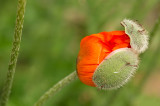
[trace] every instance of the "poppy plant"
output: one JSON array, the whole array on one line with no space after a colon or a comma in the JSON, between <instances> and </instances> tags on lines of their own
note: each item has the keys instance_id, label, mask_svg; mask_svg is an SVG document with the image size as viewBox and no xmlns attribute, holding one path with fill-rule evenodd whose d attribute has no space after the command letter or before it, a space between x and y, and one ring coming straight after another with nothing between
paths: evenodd
<instances>
[{"instance_id":1,"label":"poppy plant","mask_svg":"<svg viewBox=\"0 0 160 106\"><path fill-rule=\"evenodd\" d=\"M35 105L38 106L43 104L51 95L52 94L53 95L65 86L79 77L79 78L84 84L102 89L115 89L120 87L124 85L133 75L138 66L139 62L139 57L138 59L139 54L143 52L147 49L148 45L148 35L146 30L139 24L135 21L124 19L121 23L121 24L125 29L125 31L120 31L102 32L97 34L93 34L82 39L80 45L80 50L77 59L77 70L67 76L56 84L51 88L43 95L41 97L36 103Z\"/></svg>"},{"instance_id":2,"label":"poppy plant","mask_svg":"<svg viewBox=\"0 0 160 106\"><path fill-rule=\"evenodd\" d=\"M97 34L93 34L89 36L84 37L81 41L80 46L80 50L77 59L77 72L78 76L81 81L82 82L87 85L104 89L112 89L117 88L121 86L128 81L128 80L132 75L135 71L138 66L138 54L142 52L147 48L148 42L148 38L146 32L147 31L140 26L140 25L133 21L124 19L121 23L125 28L125 31L120 31L102 32Z\"/></svg>"}]
</instances>

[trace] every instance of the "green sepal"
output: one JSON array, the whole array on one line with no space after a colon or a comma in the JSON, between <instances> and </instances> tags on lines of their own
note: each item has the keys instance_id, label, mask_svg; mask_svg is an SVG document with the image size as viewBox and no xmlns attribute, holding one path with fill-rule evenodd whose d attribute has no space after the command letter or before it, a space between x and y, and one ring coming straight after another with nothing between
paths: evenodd
<instances>
[{"instance_id":1,"label":"green sepal","mask_svg":"<svg viewBox=\"0 0 160 106\"><path fill-rule=\"evenodd\" d=\"M131 48L133 48L137 53L141 53L145 51L148 47L148 42L149 38L148 33L142 26L143 25L141 25L136 21L125 19L121 22L122 26L126 27L125 28L125 32L130 38L130 42Z\"/></svg>"},{"instance_id":2,"label":"green sepal","mask_svg":"<svg viewBox=\"0 0 160 106\"><path fill-rule=\"evenodd\" d=\"M130 48L122 48L114 51L105 58L97 68L93 75L92 79L96 86L101 89L115 89L120 87L126 83L133 75L138 66L138 55L134 53L132 49Z\"/></svg>"}]
</instances>

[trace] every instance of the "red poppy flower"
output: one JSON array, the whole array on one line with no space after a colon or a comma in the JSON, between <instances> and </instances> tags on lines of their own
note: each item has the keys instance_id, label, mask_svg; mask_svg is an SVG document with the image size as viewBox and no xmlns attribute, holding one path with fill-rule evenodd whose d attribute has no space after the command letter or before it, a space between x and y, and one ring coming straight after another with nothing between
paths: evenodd
<instances>
[{"instance_id":1,"label":"red poppy flower","mask_svg":"<svg viewBox=\"0 0 160 106\"><path fill-rule=\"evenodd\" d=\"M96 86L92 80L93 75L97 67L105 58L107 56L112 52L115 50L122 48L130 48L130 39L126 33L125 35L125 31L114 31L110 32L102 32L97 34L93 34L82 39L80 45L80 49L77 60L77 71L79 79L85 84L91 86Z\"/></svg>"}]
</instances>

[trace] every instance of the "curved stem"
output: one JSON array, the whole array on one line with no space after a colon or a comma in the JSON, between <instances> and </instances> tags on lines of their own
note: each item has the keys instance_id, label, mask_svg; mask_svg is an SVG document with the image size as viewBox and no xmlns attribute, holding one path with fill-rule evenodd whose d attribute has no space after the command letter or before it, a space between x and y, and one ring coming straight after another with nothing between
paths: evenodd
<instances>
[{"instance_id":1,"label":"curved stem","mask_svg":"<svg viewBox=\"0 0 160 106\"><path fill-rule=\"evenodd\" d=\"M69 75L63 79L58 82L57 84L53 85L54 86L47 91L47 92L43 94L37 102L36 102L34 106L42 106L44 102L46 102L49 98L50 97L54 95L63 88L70 83L78 78L77 76L77 72L75 71L73 72Z\"/></svg>"},{"instance_id":2,"label":"curved stem","mask_svg":"<svg viewBox=\"0 0 160 106\"><path fill-rule=\"evenodd\" d=\"M23 26L24 19L24 15L26 3L26 0L18 0L17 15L16 19L16 23L14 35L13 45L11 53L10 61L9 64L7 76L7 79L4 86L2 93L0 102L0 106L6 106L11 90L13 80L15 72L16 65L19 51L21 39Z\"/></svg>"},{"instance_id":3,"label":"curved stem","mask_svg":"<svg viewBox=\"0 0 160 106\"><path fill-rule=\"evenodd\" d=\"M158 29L160 25L160 15L159 13L158 19L156 21L156 23L155 23L153 28L150 34L151 36L150 42L151 41L152 41L153 36L154 36Z\"/></svg>"}]
</instances>

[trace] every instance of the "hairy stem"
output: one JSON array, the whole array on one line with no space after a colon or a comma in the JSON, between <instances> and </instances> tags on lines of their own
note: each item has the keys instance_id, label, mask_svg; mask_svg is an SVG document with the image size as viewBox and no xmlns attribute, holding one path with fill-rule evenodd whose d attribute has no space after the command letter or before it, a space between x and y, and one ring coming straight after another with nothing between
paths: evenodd
<instances>
[{"instance_id":1,"label":"hairy stem","mask_svg":"<svg viewBox=\"0 0 160 106\"><path fill-rule=\"evenodd\" d=\"M36 102L34 106L41 106L45 103L43 102L46 102L49 98L50 97L54 95L63 88L70 83L78 78L77 75L76 71L73 72L69 75L63 79L58 82L57 84L53 85L53 87L52 87L45 93L40 97L40 99Z\"/></svg>"},{"instance_id":2,"label":"hairy stem","mask_svg":"<svg viewBox=\"0 0 160 106\"><path fill-rule=\"evenodd\" d=\"M3 88L3 89L0 102L0 106L6 106L9 96L11 92L11 89L14 76L15 72L16 65L19 51L21 39L23 26L24 19L24 15L26 3L26 0L18 0L17 15L16 19L16 23L14 35L13 46L12 48L10 60L8 69L7 78L7 79Z\"/></svg>"}]
</instances>

